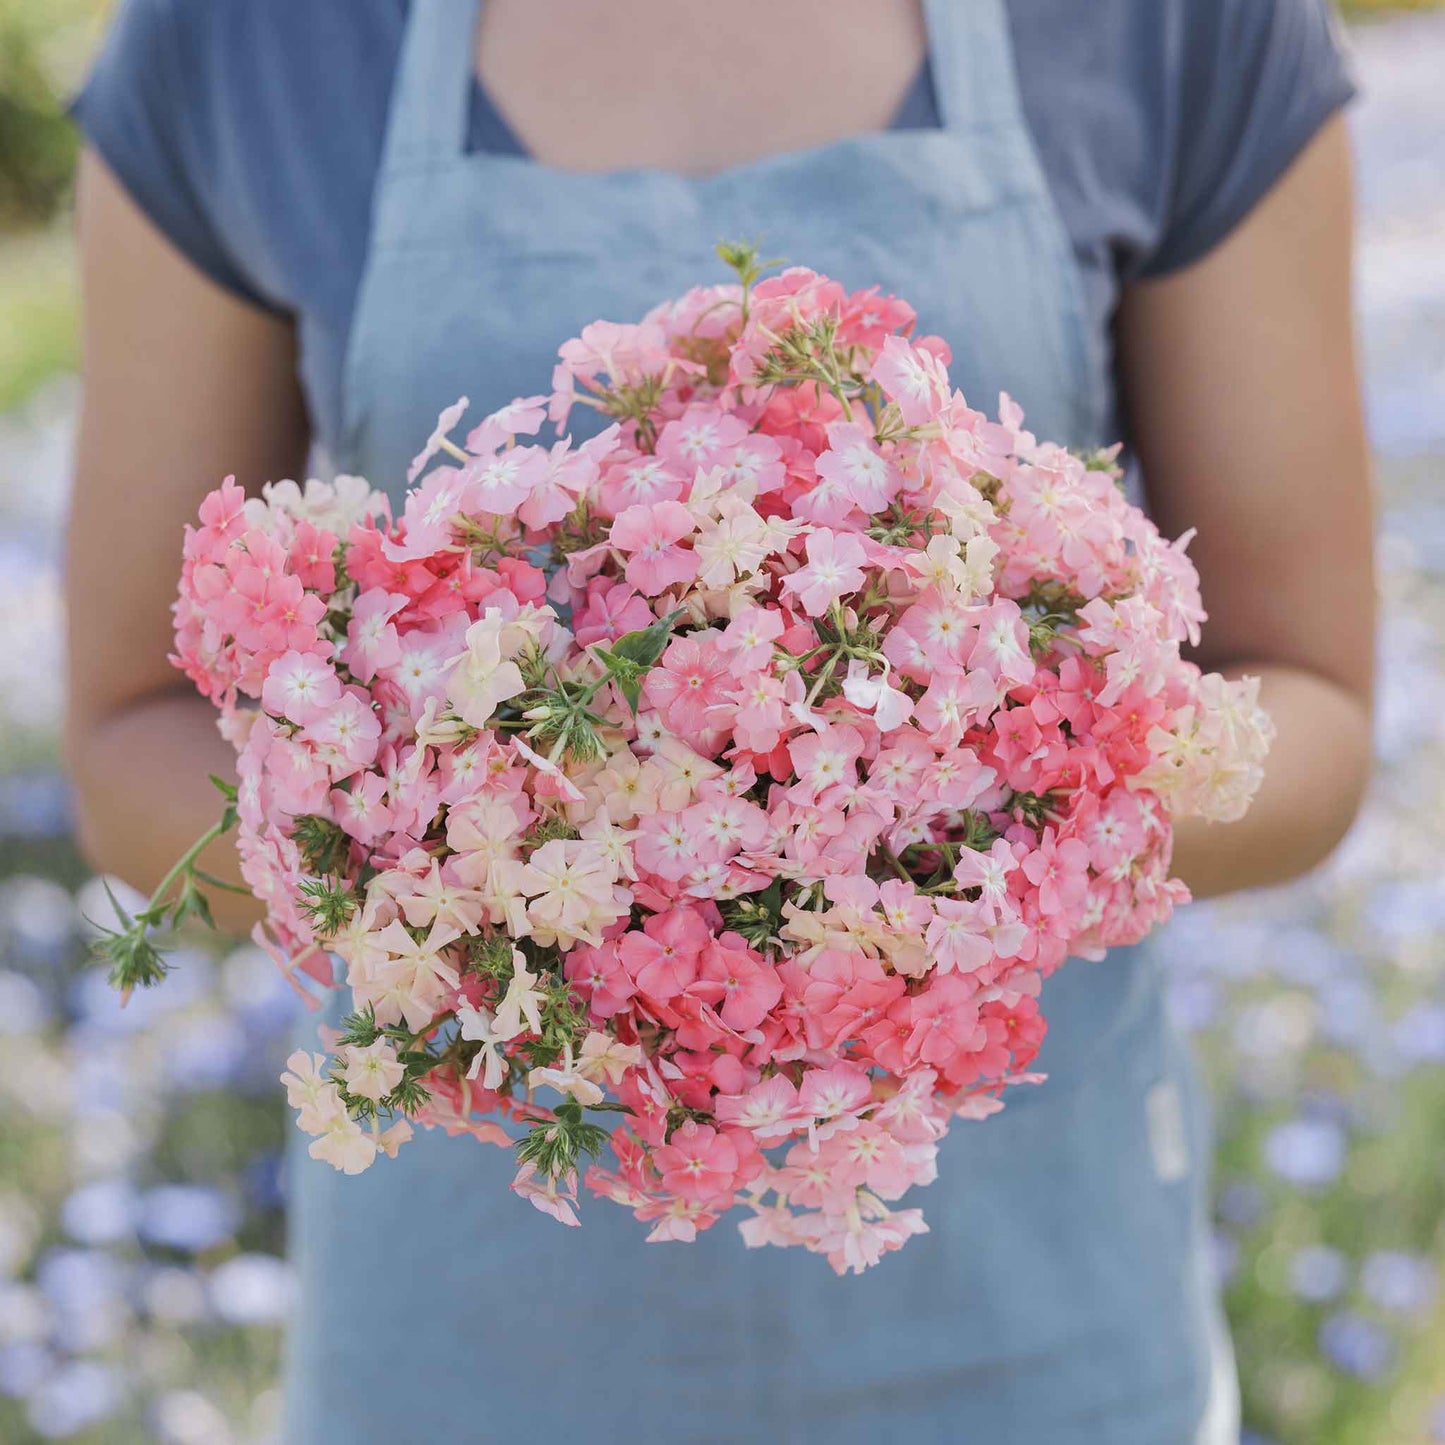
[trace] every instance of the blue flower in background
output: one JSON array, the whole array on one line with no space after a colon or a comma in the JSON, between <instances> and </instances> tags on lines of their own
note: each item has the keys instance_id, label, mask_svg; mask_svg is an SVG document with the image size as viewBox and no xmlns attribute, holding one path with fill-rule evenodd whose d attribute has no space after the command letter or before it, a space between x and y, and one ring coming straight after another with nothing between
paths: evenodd
<instances>
[{"instance_id":1,"label":"blue flower in background","mask_svg":"<svg viewBox=\"0 0 1445 1445\"><path fill-rule=\"evenodd\" d=\"M1378 1380L1388 1372L1394 1362L1394 1343L1383 1327L1355 1313L1343 1311L1328 1317L1321 1325L1318 1338L1322 1354L1342 1372L1366 1380Z\"/></svg>"},{"instance_id":2,"label":"blue flower in background","mask_svg":"<svg viewBox=\"0 0 1445 1445\"><path fill-rule=\"evenodd\" d=\"M1268 1168L1286 1182L1302 1188L1318 1188L1332 1183L1340 1174L1346 1158L1346 1139L1343 1129L1332 1120L1304 1118L1277 1125L1264 1140L1264 1155Z\"/></svg>"},{"instance_id":3,"label":"blue flower in background","mask_svg":"<svg viewBox=\"0 0 1445 1445\"><path fill-rule=\"evenodd\" d=\"M239 1207L233 1199L216 1188L191 1185L167 1185L146 1191L139 1206L139 1232L146 1242L197 1254L232 1237L240 1219Z\"/></svg>"},{"instance_id":4,"label":"blue flower in background","mask_svg":"<svg viewBox=\"0 0 1445 1445\"><path fill-rule=\"evenodd\" d=\"M126 1384L116 1368L96 1361L78 1360L61 1366L30 1396L29 1421L38 1434L52 1438L63 1438L75 1435L112 1415L124 1400Z\"/></svg>"},{"instance_id":5,"label":"blue flower in background","mask_svg":"<svg viewBox=\"0 0 1445 1445\"><path fill-rule=\"evenodd\" d=\"M71 1193L64 1202L61 1211L61 1222L67 1233L80 1244L94 1246L119 1242L134 1235L138 1204L136 1192L125 1180L109 1179L94 1182Z\"/></svg>"},{"instance_id":6,"label":"blue flower in background","mask_svg":"<svg viewBox=\"0 0 1445 1445\"><path fill-rule=\"evenodd\" d=\"M0 775L0 837L34 840L63 837L70 833L73 821L69 787L62 774L56 771Z\"/></svg>"},{"instance_id":7,"label":"blue flower in background","mask_svg":"<svg viewBox=\"0 0 1445 1445\"><path fill-rule=\"evenodd\" d=\"M293 1285L291 1273L285 1262L272 1256L256 1254L241 1254L218 1266L210 1278L210 1292L213 1307L219 1317L233 1324L253 1325L278 1324L285 1320L290 1308Z\"/></svg>"},{"instance_id":8,"label":"blue flower in background","mask_svg":"<svg viewBox=\"0 0 1445 1445\"><path fill-rule=\"evenodd\" d=\"M1380 1251L1367 1256L1361 1270L1361 1286L1366 1296L1381 1309L1404 1314L1417 1314L1428 1308L1434 1299L1437 1287L1437 1276L1433 1264L1429 1260L1398 1251Z\"/></svg>"},{"instance_id":9,"label":"blue flower in background","mask_svg":"<svg viewBox=\"0 0 1445 1445\"><path fill-rule=\"evenodd\" d=\"M1335 1249L1319 1245L1302 1248L1290 1260L1289 1273L1290 1286L1296 1295L1310 1303L1323 1303L1335 1298L1343 1291L1348 1279L1348 1264L1344 1256Z\"/></svg>"}]
</instances>

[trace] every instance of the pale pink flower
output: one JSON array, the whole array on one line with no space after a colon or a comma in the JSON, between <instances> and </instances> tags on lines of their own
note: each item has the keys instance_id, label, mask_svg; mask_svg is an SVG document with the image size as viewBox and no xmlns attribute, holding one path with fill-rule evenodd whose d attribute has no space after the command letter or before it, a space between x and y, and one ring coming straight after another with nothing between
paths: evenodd
<instances>
[{"instance_id":1,"label":"pale pink flower","mask_svg":"<svg viewBox=\"0 0 1445 1445\"><path fill-rule=\"evenodd\" d=\"M863 568L867 551L854 535L818 528L808 535L805 545L808 560L806 565L784 578L782 585L785 593L796 597L809 616L818 617L826 613L835 602L861 588L865 579Z\"/></svg>"},{"instance_id":2,"label":"pale pink flower","mask_svg":"<svg viewBox=\"0 0 1445 1445\"><path fill-rule=\"evenodd\" d=\"M342 1079L347 1090L352 1094L378 1103L391 1093L401 1081L405 1072L403 1065L397 1059L394 1047L390 1041L383 1037L366 1046L352 1045L345 1048L341 1055L344 1068Z\"/></svg>"},{"instance_id":3,"label":"pale pink flower","mask_svg":"<svg viewBox=\"0 0 1445 1445\"><path fill-rule=\"evenodd\" d=\"M522 1165L510 1186L513 1192L532 1203L535 1207L563 1224L575 1227L580 1225L575 1208L577 1201L577 1180L575 1171L570 1171L560 1178L539 1178L536 1166L529 1162Z\"/></svg>"}]
</instances>

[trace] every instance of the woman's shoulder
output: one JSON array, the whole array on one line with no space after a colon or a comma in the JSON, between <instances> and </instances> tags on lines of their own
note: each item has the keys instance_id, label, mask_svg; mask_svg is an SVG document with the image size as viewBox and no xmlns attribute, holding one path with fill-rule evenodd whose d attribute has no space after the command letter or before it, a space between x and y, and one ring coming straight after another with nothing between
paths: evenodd
<instances>
[{"instance_id":1,"label":"woman's shoulder","mask_svg":"<svg viewBox=\"0 0 1445 1445\"><path fill-rule=\"evenodd\" d=\"M212 279L252 301L289 310L296 306L317 245L315 235L283 218L323 213L338 221L364 225L408 3L401 0L123 0L72 110L87 138L159 229Z\"/></svg>"},{"instance_id":2,"label":"woman's shoulder","mask_svg":"<svg viewBox=\"0 0 1445 1445\"><path fill-rule=\"evenodd\" d=\"M156 39L182 39L195 43L240 42L243 50L266 49L300 35L334 37L339 31L348 29L363 34L374 33L377 26L390 30L406 17L408 0L258 0L123 0L114 10L114 26L146 27Z\"/></svg>"},{"instance_id":3,"label":"woman's shoulder","mask_svg":"<svg viewBox=\"0 0 1445 1445\"><path fill-rule=\"evenodd\" d=\"M1316 130L1354 93L1345 44L1328 0L1090 0L1009 0L1026 106L1054 186L1084 245L1108 248L1123 275L1160 274L1188 264L1222 239L1274 182Z\"/></svg>"}]
</instances>

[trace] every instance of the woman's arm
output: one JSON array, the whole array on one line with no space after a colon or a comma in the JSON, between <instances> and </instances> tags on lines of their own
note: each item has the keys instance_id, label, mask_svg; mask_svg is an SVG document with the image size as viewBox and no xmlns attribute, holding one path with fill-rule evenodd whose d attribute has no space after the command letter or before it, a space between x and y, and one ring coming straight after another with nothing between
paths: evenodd
<instances>
[{"instance_id":1,"label":"woman's arm","mask_svg":"<svg viewBox=\"0 0 1445 1445\"><path fill-rule=\"evenodd\" d=\"M92 152L81 161L78 205L84 309L84 387L66 568L69 666L68 758L76 792L80 843L92 864L148 892L189 844L219 817L221 801L207 774L234 777L234 751L217 733L214 711L166 661L172 639L170 609L179 576L182 530L207 492L233 471L243 486L297 474L304 465L308 430L296 376L291 325L233 298L194 269L148 222ZM258 906L235 895L215 894L218 924L241 930L261 915ZM234 880L239 876L228 840L221 840L201 860L206 870Z\"/></svg>"},{"instance_id":2,"label":"woman's arm","mask_svg":"<svg viewBox=\"0 0 1445 1445\"><path fill-rule=\"evenodd\" d=\"M1372 497L1355 362L1351 306L1352 194L1347 133L1338 116L1326 125L1272 191L1225 241L1195 266L1126 289L1117 325L1122 386L1155 517L1167 536L1198 526L1190 552L1198 567L1209 617L1196 659L1205 668L1262 676L1262 699L1279 727L1259 796L1245 819L1233 824L1187 824L1177 835L1176 869L1199 897L1287 880L1320 863L1342 838L1358 808L1369 770L1375 614Z\"/></svg>"}]
</instances>

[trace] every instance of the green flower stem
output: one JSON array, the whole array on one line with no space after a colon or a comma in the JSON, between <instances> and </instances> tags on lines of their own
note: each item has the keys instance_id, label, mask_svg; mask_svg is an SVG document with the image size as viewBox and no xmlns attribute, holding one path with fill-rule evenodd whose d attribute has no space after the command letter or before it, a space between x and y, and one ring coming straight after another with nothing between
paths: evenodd
<instances>
[{"instance_id":1,"label":"green flower stem","mask_svg":"<svg viewBox=\"0 0 1445 1445\"><path fill-rule=\"evenodd\" d=\"M194 877L198 876L193 867L194 862L209 845L229 830L232 820L228 815L224 817L201 835L171 868L151 895L146 908L138 916L138 920L146 920L154 916L157 923L164 918L166 910L161 906L167 894L180 877L188 871ZM248 894L249 890L228 884L220 885Z\"/></svg>"}]
</instances>

